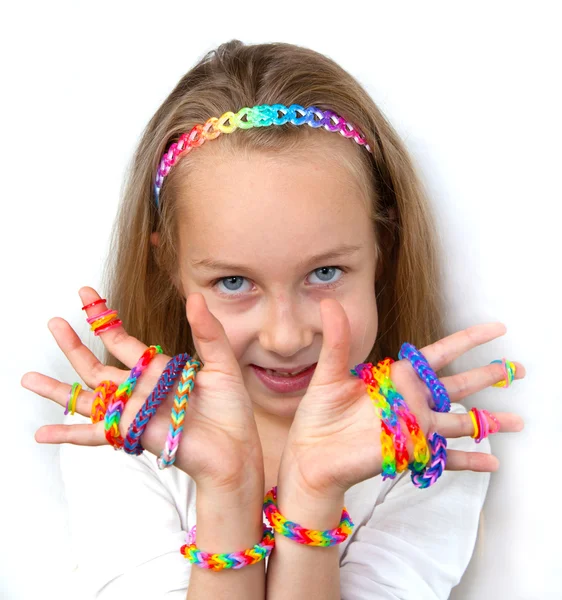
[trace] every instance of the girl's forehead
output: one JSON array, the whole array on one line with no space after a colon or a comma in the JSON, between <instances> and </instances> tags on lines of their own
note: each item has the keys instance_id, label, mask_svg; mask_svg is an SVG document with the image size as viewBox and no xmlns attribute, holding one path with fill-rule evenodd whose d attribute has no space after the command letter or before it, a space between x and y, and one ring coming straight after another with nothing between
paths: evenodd
<instances>
[{"instance_id":1,"label":"girl's forehead","mask_svg":"<svg viewBox=\"0 0 562 600\"><path fill-rule=\"evenodd\" d=\"M367 218L366 203L361 187L344 163L324 153L320 156L311 155L307 160L301 156L284 156L280 161L269 155L255 155L232 157L225 160L203 160L191 171L179 198L182 215L180 229L191 237L232 239L239 240L241 235L261 236L264 241L274 236L295 239L317 233L332 235L358 232L358 224Z\"/></svg>"}]
</instances>

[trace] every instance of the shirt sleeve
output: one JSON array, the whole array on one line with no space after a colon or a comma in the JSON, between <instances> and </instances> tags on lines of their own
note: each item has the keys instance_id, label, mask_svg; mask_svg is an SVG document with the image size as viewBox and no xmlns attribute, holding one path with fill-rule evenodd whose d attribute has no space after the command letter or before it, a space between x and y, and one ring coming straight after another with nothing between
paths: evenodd
<instances>
[{"instance_id":1,"label":"shirt sleeve","mask_svg":"<svg viewBox=\"0 0 562 600\"><path fill-rule=\"evenodd\" d=\"M340 562L341 600L446 600L454 586L458 584L471 558L476 541L479 519L489 484L490 474L470 471L446 471L433 485L425 489L416 488L411 481L409 470L401 474L393 481L387 494L379 500L367 522L358 529L354 538L349 544ZM447 449L491 453L488 438L477 444L471 437L447 439ZM453 402L451 412L466 413L464 406Z\"/></svg>"},{"instance_id":2,"label":"shirt sleeve","mask_svg":"<svg viewBox=\"0 0 562 600\"><path fill-rule=\"evenodd\" d=\"M68 515L77 568L73 585L80 590L80 598L103 600L120 600L127 598L158 600L186 600L191 565L180 553L181 546L185 543L186 533L182 528L180 516L171 493L162 482L144 454L137 457L115 450L111 446L85 447L66 444L61 446L61 467L68 505Z\"/></svg>"}]
</instances>

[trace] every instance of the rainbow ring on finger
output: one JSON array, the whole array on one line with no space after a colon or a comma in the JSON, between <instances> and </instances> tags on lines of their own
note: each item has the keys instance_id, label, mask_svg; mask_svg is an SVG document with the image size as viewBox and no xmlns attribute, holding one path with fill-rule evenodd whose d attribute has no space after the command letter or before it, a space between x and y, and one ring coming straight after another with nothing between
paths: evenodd
<instances>
[{"instance_id":1,"label":"rainbow ring on finger","mask_svg":"<svg viewBox=\"0 0 562 600\"><path fill-rule=\"evenodd\" d=\"M418 375L426 384L431 392L435 407L431 409L437 412L450 412L450 398L444 386L435 373L422 353L414 346L406 342L402 346L398 355L398 359L405 359L409 360Z\"/></svg>"},{"instance_id":2,"label":"rainbow ring on finger","mask_svg":"<svg viewBox=\"0 0 562 600\"><path fill-rule=\"evenodd\" d=\"M512 384L515 377L516 367L514 363L505 359L507 358L502 358L502 360L495 360L490 363L491 364L497 363L502 364L505 376L505 379L493 385L493 387L501 387L503 388L508 387Z\"/></svg>"},{"instance_id":3,"label":"rainbow ring on finger","mask_svg":"<svg viewBox=\"0 0 562 600\"><path fill-rule=\"evenodd\" d=\"M82 389L82 387L80 383L77 382L72 385L66 405L64 416L69 414L74 415L76 408L76 404L78 395Z\"/></svg>"},{"instance_id":4,"label":"rainbow ring on finger","mask_svg":"<svg viewBox=\"0 0 562 600\"><path fill-rule=\"evenodd\" d=\"M470 417L473 423L474 428L474 432L471 437L478 443L479 443L489 435L498 432L501 427L497 418L486 410L484 409L480 410L476 407L472 407L469 412Z\"/></svg>"}]
</instances>

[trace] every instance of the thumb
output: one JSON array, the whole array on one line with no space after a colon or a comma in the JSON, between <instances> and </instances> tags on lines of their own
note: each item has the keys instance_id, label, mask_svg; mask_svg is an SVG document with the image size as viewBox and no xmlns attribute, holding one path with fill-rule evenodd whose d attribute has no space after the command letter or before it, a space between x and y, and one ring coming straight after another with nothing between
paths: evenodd
<instances>
[{"instance_id":1,"label":"thumb","mask_svg":"<svg viewBox=\"0 0 562 600\"><path fill-rule=\"evenodd\" d=\"M239 366L222 325L208 309L204 296L200 293L188 294L186 301L186 314L191 330L194 341L198 346L198 354L206 370L218 371L235 376L240 375Z\"/></svg>"},{"instance_id":2,"label":"thumb","mask_svg":"<svg viewBox=\"0 0 562 600\"><path fill-rule=\"evenodd\" d=\"M349 375L348 360L349 360L351 332L348 318L341 304L336 299L325 299L320 302L320 309L322 322L323 336L322 347L317 366L312 379L310 385L327 385L348 379Z\"/></svg>"}]
</instances>

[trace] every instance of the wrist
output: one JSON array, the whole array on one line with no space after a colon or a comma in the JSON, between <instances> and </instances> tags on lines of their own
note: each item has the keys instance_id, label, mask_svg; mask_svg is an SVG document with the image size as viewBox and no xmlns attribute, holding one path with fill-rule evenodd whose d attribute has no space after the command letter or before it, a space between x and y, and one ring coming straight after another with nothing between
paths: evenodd
<instances>
[{"instance_id":1,"label":"wrist","mask_svg":"<svg viewBox=\"0 0 562 600\"><path fill-rule=\"evenodd\" d=\"M280 513L287 519L297 523L307 529L324 530L336 528L340 521L344 504L344 490L334 490L328 493L323 493L311 488L304 482L296 477L280 476L277 488L277 507Z\"/></svg>"},{"instance_id":2,"label":"wrist","mask_svg":"<svg viewBox=\"0 0 562 600\"><path fill-rule=\"evenodd\" d=\"M196 542L198 547L205 551L215 553L233 552L253 547L261 541L263 533L263 485L259 488L245 489L235 493L228 493L197 489L196 500Z\"/></svg>"}]
</instances>

